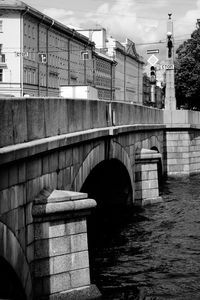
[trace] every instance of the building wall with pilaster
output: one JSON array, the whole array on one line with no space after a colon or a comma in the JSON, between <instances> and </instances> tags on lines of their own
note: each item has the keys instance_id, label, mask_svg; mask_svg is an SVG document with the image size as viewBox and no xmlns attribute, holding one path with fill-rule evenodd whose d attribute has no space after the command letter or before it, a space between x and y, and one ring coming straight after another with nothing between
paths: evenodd
<instances>
[{"instance_id":1,"label":"building wall with pilaster","mask_svg":"<svg viewBox=\"0 0 200 300\"><path fill-rule=\"evenodd\" d=\"M7 12L7 15L1 14L0 19L2 22L2 32L0 32L0 41L2 53L5 55L5 62L0 62L0 68L3 74L2 81L0 83L0 87L1 93L10 95L14 93L18 96L20 96L20 82L21 84L20 72L21 57L17 54L21 52L20 43L20 37L21 29L20 18L20 14L16 12L17 13L11 13Z\"/></svg>"}]
</instances>

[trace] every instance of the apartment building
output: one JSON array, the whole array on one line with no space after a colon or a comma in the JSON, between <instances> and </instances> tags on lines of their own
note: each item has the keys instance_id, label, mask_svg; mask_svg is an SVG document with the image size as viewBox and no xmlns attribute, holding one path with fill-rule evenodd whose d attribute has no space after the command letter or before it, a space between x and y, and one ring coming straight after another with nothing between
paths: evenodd
<instances>
[{"instance_id":1,"label":"apartment building","mask_svg":"<svg viewBox=\"0 0 200 300\"><path fill-rule=\"evenodd\" d=\"M87 38L76 31L67 27L20 1L16 0L0 0L0 94L20 97L24 95L37 96L59 96L59 87L65 85L90 85L94 86L94 64L93 55L94 43Z\"/></svg>"},{"instance_id":2,"label":"apartment building","mask_svg":"<svg viewBox=\"0 0 200 300\"><path fill-rule=\"evenodd\" d=\"M107 47L108 51L107 52L109 56L116 60L117 63L115 71L115 99L118 101L123 101L137 103L142 104L143 94L143 69L144 63L142 57L136 52L135 43L129 39L125 39L127 40L123 44L111 37L107 39Z\"/></svg>"},{"instance_id":3,"label":"apartment building","mask_svg":"<svg viewBox=\"0 0 200 300\"><path fill-rule=\"evenodd\" d=\"M77 31L82 33L92 41L95 42L95 48L102 53L112 59L116 62L114 70L114 77L115 79L113 84L114 94L114 99L117 101L124 101L142 104L143 96L143 69L144 63L143 59L137 52L135 47L135 43L128 38L123 44L111 37L107 37L106 30L103 28L96 28L92 29L81 29Z\"/></svg>"}]
</instances>

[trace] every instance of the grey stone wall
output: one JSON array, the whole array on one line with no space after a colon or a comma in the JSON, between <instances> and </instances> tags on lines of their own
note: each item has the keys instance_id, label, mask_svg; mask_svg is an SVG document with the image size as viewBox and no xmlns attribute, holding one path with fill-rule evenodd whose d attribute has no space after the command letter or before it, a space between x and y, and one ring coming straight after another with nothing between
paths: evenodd
<instances>
[{"instance_id":1,"label":"grey stone wall","mask_svg":"<svg viewBox=\"0 0 200 300\"><path fill-rule=\"evenodd\" d=\"M174 129L174 131L168 131L166 134L166 151L165 149L166 157L165 163L166 165L166 170L168 175L173 175L177 176L182 175L187 175L200 172L200 134L199 130L188 128L183 129Z\"/></svg>"},{"instance_id":2,"label":"grey stone wall","mask_svg":"<svg viewBox=\"0 0 200 300\"><path fill-rule=\"evenodd\" d=\"M163 124L163 111L137 105L113 102L101 101L92 101L57 98L29 98L25 99L15 98L4 100L0 98L0 147L17 144L44 138L96 128L101 128L114 125L150 124ZM111 119L114 114L115 118Z\"/></svg>"}]
</instances>

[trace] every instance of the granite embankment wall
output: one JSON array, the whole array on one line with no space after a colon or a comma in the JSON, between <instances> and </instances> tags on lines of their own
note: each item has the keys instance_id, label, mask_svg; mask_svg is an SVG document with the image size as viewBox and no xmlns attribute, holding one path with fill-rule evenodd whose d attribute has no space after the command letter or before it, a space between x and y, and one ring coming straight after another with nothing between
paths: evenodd
<instances>
[{"instance_id":1,"label":"granite embankment wall","mask_svg":"<svg viewBox=\"0 0 200 300\"><path fill-rule=\"evenodd\" d=\"M164 153L165 169L168 176L173 176L188 175L200 172L200 112L196 111L179 110L175 111L164 111L164 123L166 126L166 133L165 138Z\"/></svg>"}]
</instances>

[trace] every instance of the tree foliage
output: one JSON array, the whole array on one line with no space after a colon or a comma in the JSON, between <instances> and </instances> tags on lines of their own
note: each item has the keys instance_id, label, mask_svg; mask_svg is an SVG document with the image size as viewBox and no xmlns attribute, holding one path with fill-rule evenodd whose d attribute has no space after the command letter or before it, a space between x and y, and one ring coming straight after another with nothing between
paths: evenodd
<instances>
[{"instance_id":1,"label":"tree foliage","mask_svg":"<svg viewBox=\"0 0 200 300\"><path fill-rule=\"evenodd\" d=\"M200 109L200 29L196 29L190 36L192 37L179 46L176 52L177 55L175 63L175 80L176 92L177 106L179 107L183 106L189 109Z\"/></svg>"}]
</instances>

